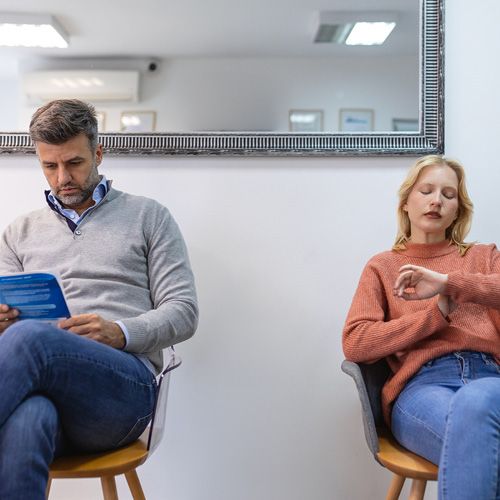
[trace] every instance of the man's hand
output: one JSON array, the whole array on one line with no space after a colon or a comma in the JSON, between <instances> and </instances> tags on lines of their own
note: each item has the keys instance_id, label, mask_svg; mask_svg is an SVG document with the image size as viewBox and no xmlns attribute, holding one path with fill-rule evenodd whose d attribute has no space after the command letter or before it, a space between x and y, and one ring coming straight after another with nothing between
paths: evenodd
<instances>
[{"instance_id":1,"label":"man's hand","mask_svg":"<svg viewBox=\"0 0 500 500\"><path fill-rule=\"evenodd\" d=\"M420 266L410 265L404 265L399 270L399 275L393 287L394 295L402 298L406 300L418 300L427 299L444 292L448 279L448 275L439 273ZM413 288L415 292L405 292L409 288Z\"/></svg>"},{"instance_id":2,"label":"man's hand","mask_svg":"<svg viewBox=\"0 0 500 500\"><path fill-rule=\"evenodd\" d=\"M121 350L125 345L125 337L119 325L113 322L105 320L97 314L81 314L58 322L58 327L102 343Z\"/></svg>"},{"instance_id":3,"label":"man's hand","mask_svg":"<svg viewBox=\"0 0 500 500\"><path fill-rule=\"evenodd\" d=\"M10 326L15 322L16 322L19 315L19 311L15 309L11 308L5 304L0 304L0 335Z\"/></svg>"}]
</instances>

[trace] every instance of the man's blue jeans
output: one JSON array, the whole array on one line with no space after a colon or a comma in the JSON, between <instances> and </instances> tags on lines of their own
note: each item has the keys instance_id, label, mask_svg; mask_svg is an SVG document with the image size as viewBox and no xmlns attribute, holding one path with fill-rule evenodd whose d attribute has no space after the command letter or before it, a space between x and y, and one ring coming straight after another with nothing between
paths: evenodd
<instances>
[{"instance_id":1,"label":"man's blue jeans","mask_svg":"<svg viewBox=\"0 0 500 500\"><path fill-rule=\"evenodd\" d=\"M157 391L155 377L145 365L133 355L39 322L26 320L17 322L6 330L0 337L0 500L44 500L49 466L54 457L72 449L87 451L99 451L122 446L136 439L143 432L151 418Z\"/></svg>"},{"instance_id":2,"label":"man's blue jeans","mask_svg":"<svg viewBox=\"0 0 500 500\"><path fill-rule=\"evenodd\" d=\"M466 351L444 356L426 363L408 383L394 404L392 415L392 431L397 440L405 447L439 465L438 489L440 500L491 500L500 499L499 463L500 431L500 367L491 356L482 353Z\"/></svg>"}]
</instances>

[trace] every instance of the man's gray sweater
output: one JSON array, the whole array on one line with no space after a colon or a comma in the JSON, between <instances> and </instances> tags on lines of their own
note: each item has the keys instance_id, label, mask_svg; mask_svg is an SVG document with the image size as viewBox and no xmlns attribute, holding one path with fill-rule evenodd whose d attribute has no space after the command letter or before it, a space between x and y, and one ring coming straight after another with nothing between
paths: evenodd
<instances>
[{"instance_id":1,"label":"man's gray sweater","mask_svg":"<svg viewBox=\"0 0 500 500\"><path fill-rule=\"evenodd\" d=\"M110 189L103 201L85 217L73 234L63 216L47 207L20 217L7 227L0 241L0 274L40 271L57 272L61 277L71 314L96 313L111 321L121 320L130 334L125 351L146 356L158 372L162 369L162 349L187 339L193 335L197 324L198 312L194 282L184 241L177 225L167 209L153 200Z\"/></svg>"}]
</instances>

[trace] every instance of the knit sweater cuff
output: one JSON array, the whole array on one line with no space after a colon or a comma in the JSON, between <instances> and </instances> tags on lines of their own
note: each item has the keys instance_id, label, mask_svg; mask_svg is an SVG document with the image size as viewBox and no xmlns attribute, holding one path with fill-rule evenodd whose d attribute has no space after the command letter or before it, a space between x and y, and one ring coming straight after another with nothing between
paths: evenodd
<instances>
[{"instance_id":1,"label":"knit sweater cuff","mask_svg":"<svg viewBox=\"0 0 500 500\"><path fill-rule=\"evenodd\" d=\"M499 275L491 274L493 275L475 274L463 273L454 271L448 274L448 282L446 288L445 293L453 298L457 303L472 302L481 304L496 308L498 308L498 300L500 296L500 284Z\"/></svg>"},{"instance_id":2,"label":"knit sweater cuff","mask_svg":"<svg viewBox=\"0 0 500 500\"><path fill-rule=\"evenodd\" d=\"M136 353L140 353L145 352L143 348L145 343L148 337L147 324L144 320L137 318L131 318L127 319L121 320L127 329L128 335L127 343L125 349L127 352Z\"/></svg>"}]
</instances>

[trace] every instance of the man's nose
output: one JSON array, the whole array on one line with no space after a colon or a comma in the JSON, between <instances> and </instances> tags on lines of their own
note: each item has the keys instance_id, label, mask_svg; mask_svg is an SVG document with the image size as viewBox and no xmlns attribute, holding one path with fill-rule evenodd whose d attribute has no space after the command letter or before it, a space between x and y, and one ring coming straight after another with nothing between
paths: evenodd
<instances>
[{"instance_id":1,"label":"man's nose","mask_svg":"<svg viewBox=\"0 0 500 500\"><path fill-rule=\"evenodd\" d=\"M59 166L58 171L58 184L60 185L64 185L68 183L71 179L71 176L68 170L63 166Z\"/></svg>"}]
</instances>

